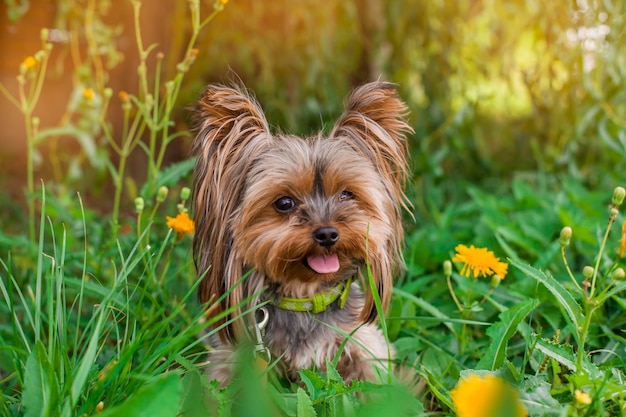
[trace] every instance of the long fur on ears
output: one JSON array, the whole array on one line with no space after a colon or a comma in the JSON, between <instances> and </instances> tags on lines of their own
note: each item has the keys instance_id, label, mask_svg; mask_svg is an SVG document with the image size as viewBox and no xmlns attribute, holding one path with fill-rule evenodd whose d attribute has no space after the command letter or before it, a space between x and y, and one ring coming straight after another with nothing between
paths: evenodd
<instances>
[{"instance_id":1,"label":"long fur on ears","mask_svg":"<svg viewBox=\"0 0 626 417\"><path fill-rule=\"evenodd\" d=\"M240 88L210 85L203 93L196 107L193 120L196 137L191 151L197 157L194 180L194 196L196 230L193 243L196 268L199 275L205 274L199 289L199 300L204 303L215 302L231 288L230 294L223 299L221 303L211 305L209 313L214 318L240 304L245 297L242 285L235 285L247 271L243 271L243 266L231 257L232 237L230 222L245 189L245 174L255 162L256 158L272 140L266 120L257 102ZM234 336L229 325L219 334L223 340L232 340ZM236 310L222 318L221 322L237 316L240 312Z\"/></svg>"},{"instance_id":2,"label":"long fur on ears","mask_svg":"<svg viewBox=\"0 0 626 417\"><path fill-rule=\"evenodd\" d=\"M347 101L346 110L331 132L330 137L348 141L354 149L372 162L385 182L393 201L400 202L405 209L410 205L403 191L407 176L407 147L406 134L413 131L405 120L408 110L404 102L399 99L393 84L384 82L372 82L355 89ZM400 207L396 207L395 213L388 213L395 218L396 232L386 248L382 247L369 261L383 307L387 308L390 301L394 269L402 263L401 249L403 238L402 217L400 211ZM367 298L360 318L368 322L374 321L377 316L372 292L367 291ZM364 289L369 288L366 281Z\"/></svg>"}]
</instances>

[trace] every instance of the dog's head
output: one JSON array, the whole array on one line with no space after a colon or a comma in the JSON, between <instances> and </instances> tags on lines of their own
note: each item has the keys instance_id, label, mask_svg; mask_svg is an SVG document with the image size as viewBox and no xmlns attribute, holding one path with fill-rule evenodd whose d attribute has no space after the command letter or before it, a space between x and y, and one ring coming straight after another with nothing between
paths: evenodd
<instances>
[{"instance_id":1,"label":"dog's head","mask_svg":"<svg viewBox=\"0 0 626 417\"><path fill-rule=\"evenodd\" d=\"M355 275L361 266L369 265L379 295L385 307L389 301L394 271L401 262L401 245L403 237L401 207L406 203L403 189L407 172L407 147L405 135L410 129L405 120L406 107L390 83L374 82L356 89L348 99L346 109L328 137L301 138L283 135L273 137L259 105L239 87L209 86L202 95L195 112L196 138L192 150L197 158L194 182L195 221L194 256L198 273L205 275L199 290L200 301L212 303L231 289L221 302L210 307L211 315L230 313L227 317L234 317L241 302L267 285L281 295L305 297ZM375 320L376 314L373 296L369 291L361 316L364 322ZM240 330L226 326L221 335L230 339ZM245 273L252 269L256 272L237 285Z\"/></svg>"}]
</instances>

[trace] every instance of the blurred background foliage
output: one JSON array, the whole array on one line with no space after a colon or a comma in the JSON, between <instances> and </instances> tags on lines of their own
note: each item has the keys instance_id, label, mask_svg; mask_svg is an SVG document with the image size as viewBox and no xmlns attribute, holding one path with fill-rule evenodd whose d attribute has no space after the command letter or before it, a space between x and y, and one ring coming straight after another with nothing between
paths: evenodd
<instances>
[{"instance_id":1,"label":"blurred background foliage","mask_svg":"<svg viewBox=\"0 0 626 417\"><path fill-rule=\"evenodd\" d=\"M299 134L314 133L323 122L327 128L341 111L342 98L352 85L379 78L395 81L411 109L411 122L416 131L412 146L416 176L440 177L481 181L487 178L510 178L515 172L535 170L573 175L593 185L624 172L626 157L626 92L623 87L626 70L626 48L624 36L626 2L619 0L584 0L559 2L478 0L463 2L408 0L400 1L364 0L316 2L311 0L259 2L252 0L233 0L201 39L201 51L185 100L189 102L207 80L225 79L230 69L254 91L267 111L270 123Z\"/></svg>"},{"instance_id":2,"label":"blurred background foliage","mask_svg":"<svg viewBox=\"0 0 626 417\"><path fill-rule=\"evenodd\" d=\"M626 26L626 0L581 0L560 2L475 0L466 2L410 0L388 2L381 0L330 0L321 4L314 0L260 2L252 0L232 0L198 39L199 56L187 77L179 102L179 121L184 122L188 118L187 109L207 83L239 78L256 94L273 126L298 134L312 134L321 127L328 128L341 111L343 98L353 85L380 78L396 82L411 111L411 122L416 132L412 141L414 171L419 184L446 179L476 181L509 178L520 172L535 171L570 174L593 186L623 174L626 162L626 91L623 87L626 70L624 30ZM159 50L166 46L166 73L174 74L190 34L186 2L159 2L165 30L157 40ZM86 46L99 48L100 64L112 70L124 57L115 49L132 39L132 27L122 28L120 22L111 22L109 1L99 5L94 36L97 41ZM89 1L56 1L55 26L79 35ZM8 1L4 3L11 21L27 20L35 3ZM81 65L74 78L93 78L100 84L107 82L94 70L97 66ZM93 148L88 155L72 159L73 171L77 162L97 164ZM188 142L171 152L173 160L185 157ZM93 143L98 143L100 129L93 129ZM67 53L75 53L75 45L69 44Z\"/></svg>"}]
</instances>

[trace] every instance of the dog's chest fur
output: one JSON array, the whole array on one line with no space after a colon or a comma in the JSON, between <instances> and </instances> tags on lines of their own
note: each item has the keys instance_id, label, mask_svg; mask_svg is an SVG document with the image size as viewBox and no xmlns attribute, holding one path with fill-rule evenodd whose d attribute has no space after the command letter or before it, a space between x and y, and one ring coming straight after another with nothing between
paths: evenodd
<instances>
[{"instance_id":1,"label":"dog's chest fur","mask_svg":"<svg viewBox=\"0 0 626 417\"><path fill-rule=\"evenodd\" d=\"M355 367L354 363L368 358L368 349L372 355L372 365L376 358L386 359L387 354L384 339L379 329L372 325L363 325L355 332L355 323L364 303L363 294L357 284L352 284L350 296L344 308L340 308L337 301L330 305L326 311L315 314L307 312L288 311L268 305L269 320L264 337L264 342L274 358L282 357L278 368L284 376L290 379L297 379L297 371L301 369L314 368L325 370L327 360L332 361L339 351L340 346L347 340L337 363L337 370L346 380L361 379L371 379L371 371L366 367Z\"/></svg>"}]
</instances>

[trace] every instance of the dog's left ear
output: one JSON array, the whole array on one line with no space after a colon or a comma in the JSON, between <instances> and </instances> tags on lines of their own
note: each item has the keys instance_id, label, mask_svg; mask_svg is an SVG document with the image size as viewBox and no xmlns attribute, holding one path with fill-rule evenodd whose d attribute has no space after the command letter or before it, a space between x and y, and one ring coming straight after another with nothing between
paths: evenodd
<instances>
[{"instance_id":1,"label":"dog's left ear","mask_svg":"<svg viewBox=\"0 0 626 417\"><path fill-rule=\"evenodd\" d=\"M394 236L389 237L389 242L384 242L386 248L377 254L370 254L369 262L379 295L385 308L388 304L391 296L392 280L394 272L402 263L401 248L403 237L401 207L409 208L410 204L403 193L408 173L407 159L408 151L406 135L413 132L406 120L408 112L407 106L398 96L394 85L386 82L371 82L355 89L348 99L345 112L337 122L329 137L346 142L360 154L371 161L383 180L394 206L393 213L388 213L395 228ZM367 321L374 321L377 316L372 294L368 294L361 318Z\"/></svg>"}]
</instances>

